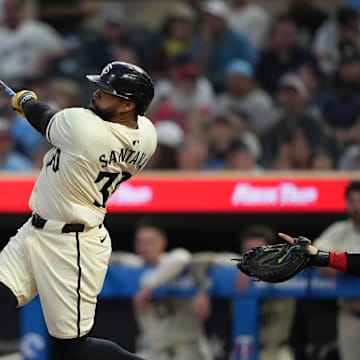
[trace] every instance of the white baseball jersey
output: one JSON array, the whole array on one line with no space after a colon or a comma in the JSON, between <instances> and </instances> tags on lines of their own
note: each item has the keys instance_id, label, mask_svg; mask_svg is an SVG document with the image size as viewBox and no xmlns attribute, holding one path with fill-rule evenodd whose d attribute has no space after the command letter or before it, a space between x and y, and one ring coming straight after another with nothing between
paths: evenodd
<instances>
[{"instance_id":1,"label":"white baseball jersey","mask_svg":"<svg viewBox=\"0 0 360 360\"><path fill-rule=\"evenodd\" d=\"M106 212L105 205L107 200L120 184L128 179L144 168L148 160L155 151L157 139L155 129L150 120L143 116L138 116L138 128L134 129L117 123L107 122L103 120L90 110L83 108L69 108L56 113L49 122L46 132L46 137L54 147L44 157L43 167L33 190L30 200L30 208L42 217L67 223L80 223L92 227L102 223Z\"/></svg>"},{"instance_id":2,"label":"white baseball jersey","mask_svg":"<svg viewBox=\"0 0 360 360\"><path fill-rule=\"evenodd\" d=\"M349 219L337 221L328 226L320 235L318 238L313 241L314 245L318 248L325 251L352 252L358 252L360 249L360 233L355 229L353 222ZM352 310L356 311L360 311L360 299L342 299L339 303L341 307L345 307Z\"/></svg>"},{"instance_id":3,"label":"white baseball jersey","mask_svg":"<svg viewBox=\"0 0 360 360\"><path fill-rule=\"evenodd\" d=\"M111 249L111 239L105 226L97 226L103 222L106 201L119 185L142 169L156 148L156 132L150 121L144 117L138 117L138 128L134 129L118 124L104 121L90 110L82 108L73 108L63 110L54 115L47 126L46 135L54 147L45 155L43 167L34 188L30 201L31 209L47 220L43 227L38 228L28 220L0 253L0 282L5 284L17 298L19 306L23 306L39 293L42 308L49 333L54 337L65 339L80 337L86 335L93 326L97 297L101 290L107 270ZM79 223L88 225L83 231L66 233L63 229L65 223Z\"/></svg>"}]
</instances>

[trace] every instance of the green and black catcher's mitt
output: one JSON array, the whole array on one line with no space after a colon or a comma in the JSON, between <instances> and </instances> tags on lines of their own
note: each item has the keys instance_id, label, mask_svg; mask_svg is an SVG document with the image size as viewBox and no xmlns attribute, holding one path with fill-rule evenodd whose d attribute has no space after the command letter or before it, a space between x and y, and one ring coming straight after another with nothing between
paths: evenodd
<instances>
[{"instance_id":1,"label":"green and black catcher's mitt","mask_svg":"<svg viewBox=\"0 0 360 360\"><path fill-rule=\"evenodd\" d=\"M307 267L309 261L312 256L307 252L307 246L312 243L309 239L299 236L293 245L287 243L283 244L271 245L255 247L242 255L240 259L232 259L238 261L236 265L238 269L247 275L254 277L265 282L276 283L285 281L291 278Z\"/></svg>"}]
</instances>

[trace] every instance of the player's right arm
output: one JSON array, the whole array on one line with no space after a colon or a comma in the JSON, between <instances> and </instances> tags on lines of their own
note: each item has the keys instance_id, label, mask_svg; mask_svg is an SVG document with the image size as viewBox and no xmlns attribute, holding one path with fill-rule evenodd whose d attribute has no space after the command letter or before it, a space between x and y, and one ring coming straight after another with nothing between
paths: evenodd
<instances>
[{"instance_id":1,"label":"player's right arm","mask_svg":"<svg viewBox=\"0 0 360 360\"><path fill-rule=\"evenodd\" d=\"M360 253L334 252L336 251L323 251L318 249L312 245L309 245L308 248L309 253L313 256L311 260L311 266L328 266L332 268L351 275L355 276L360 277ZM291 244L295 244L295 238L283 233L279 233L280 237Z\"/></svg>"}]
</instances>

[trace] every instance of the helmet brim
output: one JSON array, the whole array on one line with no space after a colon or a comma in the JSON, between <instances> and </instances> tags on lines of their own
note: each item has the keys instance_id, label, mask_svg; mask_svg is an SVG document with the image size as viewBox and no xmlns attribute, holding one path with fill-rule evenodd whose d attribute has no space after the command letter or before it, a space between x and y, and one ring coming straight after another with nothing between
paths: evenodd
<instances>
[{"instance_id":1,"label":"helmet brim","mask_svg":"<svg viewBox=\"0 0 360 360\"><path fill-rule=\"evenodd\" d=\"M89 81L93 83L99 88L111 94L116 95L117 95L112 87L107 84L103 81L99 75L86 75L86 77Z\"/></svg>"},{"instance_id":2,"label":"helmet brim","mask_svg":"<svg viewBox=\"0 0 360 360\"><path fill-rule=\"evenodd\" d=\"M117 94L115 89L114 89L109 85L105 82L103 80L100 75L86 75L86 77L88 80L96 85L96 87L110 94L121 98L127 100L133 101L131 98L121 94Z\"/></svg>"}]
</instances>

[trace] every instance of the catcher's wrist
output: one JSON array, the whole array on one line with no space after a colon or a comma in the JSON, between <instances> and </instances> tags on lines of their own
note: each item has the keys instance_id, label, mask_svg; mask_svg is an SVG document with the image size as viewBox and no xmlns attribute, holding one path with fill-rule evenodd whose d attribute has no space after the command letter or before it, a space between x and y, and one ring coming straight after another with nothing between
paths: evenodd
<instances>
[{"instance_id":1,"label":"catcher's wrist","mask_svg":"<svg viewBox=\"0 0 360 360\"><path fill-rule=\"evenodd\" d=\"M330 252L319 250L318 251L316 255L312 255L308 264L312 266L325 267L329 266L330 258Z\"/></svg>"},{"instance_id":2,"label":"catcher's wrist","mask_svg":"<svg viewBox=\"0 0 360 360\"><path fill-rule=\"evenodd\" d=\"M330 251L329 254L329 266L340 271L345 272L347 271L347 253L345 252L340 252L338 253L334 251Z\"/></svg>"}]
</instances>

